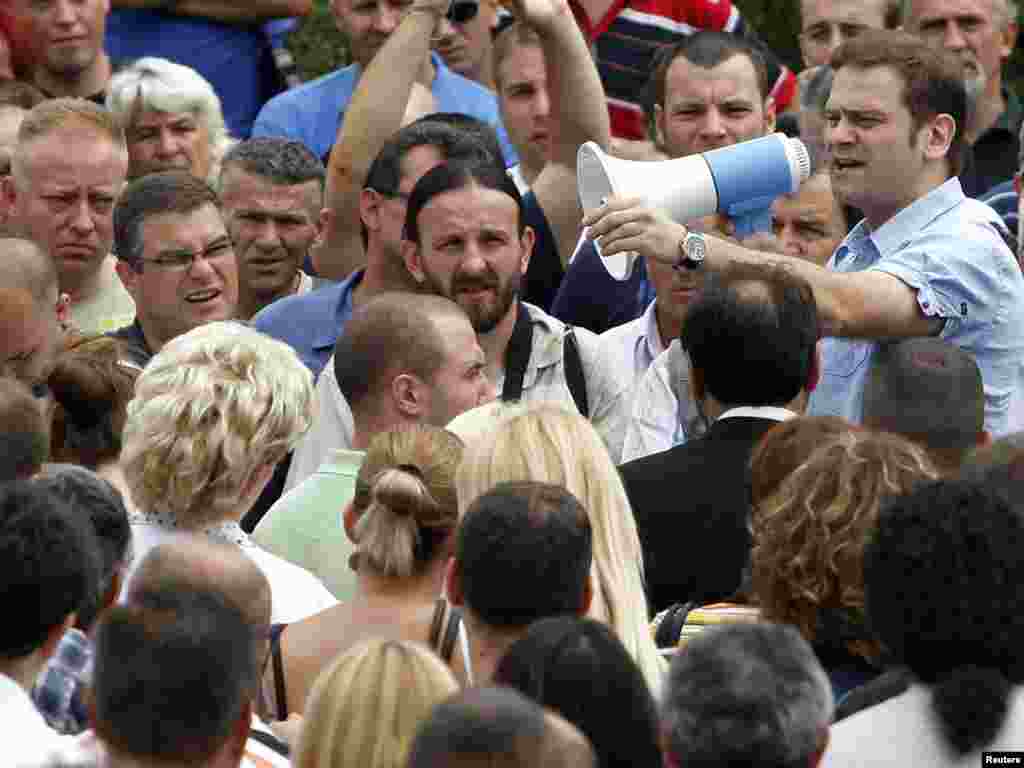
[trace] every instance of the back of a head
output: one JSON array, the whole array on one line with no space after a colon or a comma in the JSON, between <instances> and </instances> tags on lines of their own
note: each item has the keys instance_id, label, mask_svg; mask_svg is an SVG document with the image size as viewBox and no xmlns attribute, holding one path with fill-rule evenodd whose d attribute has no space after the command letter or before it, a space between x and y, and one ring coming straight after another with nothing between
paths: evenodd
<instances>
[{"instance_id":1,"label":"back of a head","mask_svg":"<svg viewBox=\"0 0 1024 768\"><path fill-rule=\"evenodd\" d=\"M778 423L768 431L755 446L750 458L751 480L751 504L755 506L766 500L794 470L802 464L818 447L832 438L859 429L855 425L838 416L801 416Z\"/></svg>"},{"instance_id":2,"label":"back of a head","mask_svg":"<svg viewBox=\"0 0 1024 768\"><path fill-rule=\"evenodd\" d=\"M136 381L135 396L129 404L121 461L134 503L146 512L171 514L183 528L201 527L229 515L252 474L280 461L311 425L315 401L311 375L290 346L233 321L207 323L171 340L156 354Z\"/></svg>"},{"instance_id":3,"label":"back of a head","mask_svg":"<svg viewBox=\"0 0 1024 768\"><path fill-rule=\"evenodd\" d=\"M984 430L985 396L981 372L970 353L946 341L936 338L915 338L878 346L864 390L863 423L868 428L896 433L921 444L944 465L953 471L958 467L965 454L977 445Z\"/></svg>"},{"instance_id":4,"label":"back of a head","mask_svg":"<svg viewBox=\"0 0 1024 768\"><path fill-rule=\"evenodd\" d=\"M780 271L769 280L729 284L710 279L701 294L688 310L680 339L682 347L689 355L692 367L701 371L706 391L724 406L752 405L785 405L798 396L808 385L816 363L816 344L820 333L816 303L810 286L798 276Z\"/></svg>"},{"instance_id":5,"label":"back of a head","mask_svg":"<svg viewBox=\"0 0 1024 768\"><path fill-rule=\"evenodd\" d=\"M145 601L147 595L169 592L212 591L222 595L242 611L247 623L256 628L269 626L271 616L271 588L267 577L253 559L240 548L197 534L180 534L169 538L150 550L135 567L125 594L125 602L132 604Z\"/></svg>"},{"instance_id":6,"label":"back of a head","mask_svg":"<svg viewBox=\"0 0 1024 768\"><path fill-rule=\"evenodd\" d=\"M87 597L78 612L77 625L84 628L91 627L121 570L130 561L131 529L124 500L120 492L106 480L84 467L68 464L50 464L36 482L62 499L78 514L89 520L96 538L99 556L99 579L96 591Z\"/></svg>"},{"instance_id":7,"label":"back of a head","mask_svg":"<svg viewBox=\"0 0 1024 768\"><path fill-rule=\"evenodd\" d=\"M50 427L39 401L23 383L12 378L0 377L0 483L18 479L27 479L38 473L49 457Z\"/></svg>"},{"instance_id":8,"label":"back of a head","mask_svg":"<svg viewBox=\"0 0 1024 768\"><path fill-rule=\"evenodd\" d=\"M434 707L459 690L458 684L448 667L425 646L405 641L374 639L355 646L339 656L319 675L307 702L299 745L293 764L300 768L392 768L404 766L417 729Z\"/></svg>"},{"instance_id":9,"label":"back of a head","mask_svg":"<svg viewBox=\"0 0 1024 768\"><path fill-rule=\"evenodd\" d=\"M127 406L134 393L134 383L140 372L138 367L125 361L121 345L114 339L101 337L84 341L65 351L59 356L47 382L58 406L53 418L53 460L78 464L94 469L117 460L120 454Z\"/></svg>"},{"instance_id":10,"label":"back of a head","mask_svg":"<svg viewBox=\"0 0 1024 768\"><path fill-rule=\"evenodd\" d=\"M437 706L420 728L413 743L407 768L567 768L589 768L597 763L589 743L573 728L559 727L541 707L513 690L504 688L472 688L456 695Z\"/></svg>"},{"instance_id":11,"label":"back of a head","mask_svg":"<svg viewBox=\"0 0 1024 768\"><path fill-rule=\"evenodd\" d=\"M504 170L505 164L499 139L494 127L477 117L459 112L434 112L421 118L417 121L429 121L449 126L461 132L466 136L479 142L487 151L496 165ZM449 158L454 161L463 158Z\"/></svg>"},{"instance_id":12,"label":"back of a head","mask_svg":"<svg viewBox=\"0 0 1024 768\"><path fill-rule=\"evenodd\" d=\"M16 237L0 238L0 257L4 266L4 289L25 291L37 305L37 311L51 310L58 297L58 276L52 260L33 240Z\"/></svg>"},{"instance_id":13,"label":"back of a head","mask_svg":"<svg viewBox=\"0 0 1024 768\"><path fill-rule=\"evenodd\" d=\"M400 373L411 373L426 382L430 382L445 360L445 340L436 321L448 316L465 317L465 312L455 303L445 297L396 292L388 292L376 296L353 312L335 346L334 357L335 374L339 389L354 413L373 406L376 398L390 394L390 382Z\"/></svg>"},{"instance_id":14,"label":"back of a head","mask_svg":"<svg viewBox=\"0 0 1024 768\"><path fill-rule=\"evenodd\" d=\"M526 634L512 645L498 664L493 677L494 684L514 688L544 707L555 711L578 728L592 743L602 768L637 766L657 767L661 765L657 706L640 670L608 626L592 620L564 616L539 620L531 625Z\"/></svg>"},{"instance_id":15,"label":"back of a head","mask_svg":"<svg viewBox=\"0 0 1024 768\"><path fill-rule=\"evenodd\" d=\"M40 648L55 629L60 627L96 590L99 569L96 539L84 517L77 514L53 492L35 482L18 480L0 485L0 594L9 611L0 643L0 664L27 656Z\"/></svg>"},{"instance_id":16,"label":"back of a head","mask_svg":"<svg viewBox=\"0 0 1024 768\"><path fill-rule=\"evenodd\" d=\"M215 592L190 590L164 590L130 606L115 606L101 618L95 637L93 693L94 728L99 738L115 756L155 763L203 765L226 746L239 729L239 718L249 718L249 704L256 682L256 662L252 631L239 609Z\"/></svg>"},{"instance_id":17,"label":"back of a head","mask_svg":"<svg viewBox=\"0 0 1024 768\"><path fill-rule=\"evenodd\" d=\"M809 644L790 626L758 623L731 625L707 630L694 638L672 661L662 703L662 722L668 754L672 764L697 768L719 768L723 766L760 766L764 768L806 768L823 749L834 707L831 684Z\"/></svg>"},{"instance_id":18,"label":"back of a head","mask_svg":"<svg viewBox=\"0 0 1024 768\"><path fill-rule=\"evenodd\" d=\"M751 556L752 585L765 619L796 625L807 640L825 648L835 648L870 658L878 653L877 644L863 623L864 590L863 573L864 548L882 503L890 496L906 493L921 484L935 479L940 475L923 450L906 439L892 434L861 431L843 433L822 444L779 487L777 491L753 510L752 525L754 544Z\"/></svg>"},{"instance_id":19,"label":"back of a head","mask_svg":"<svg viewBox=\"0 0 1024 768\"><path fill-rule=\"evenodd\" d=\"M948 745L959 757L984 747L996 737L1005 719L1011 685L1024 683L1024 666L1019 649L1024 641L1024 560L1020 555L1024 542L1024 518L1018 505L1009 502L998 488L962 481L938 481L895 499L883 509L866 549L864 566L867 615L872 628L898 663L906 664L918 679L932 687L932 707Z\"/></svg>"},{"instance_id":20,"label":"back of a head","mask_svg":"<svg viewBox=\"0 0 1024 768\"><path fill-rule=\"evenodd\" d=\"M388 576L408 576L419 571L442 554L442 544L450 537L458 522L458 506L455 488L455 473L463 453L463 444L454 434L434 426L417 424L383 432L374 437L367 449L366 456L357 476L353 506L357 519L354 530L360 567L367 566Z\"/></svg>"},{"instance_id":21,"label":"back of a head","mask_svg":"<svg viewBox=\"0 0 1024 768\"><path fill-rule=\"evenodd\" d=\"M591 560L591 528L586 512L575 497L562 487L542 483L502 483L476 499L468 508L459 526L456 545L456 565L467 607L482 621L491 627L509 629L524 628L537 619L565 614L577 615L586 610Z\"/></svg>"}]
</instances>

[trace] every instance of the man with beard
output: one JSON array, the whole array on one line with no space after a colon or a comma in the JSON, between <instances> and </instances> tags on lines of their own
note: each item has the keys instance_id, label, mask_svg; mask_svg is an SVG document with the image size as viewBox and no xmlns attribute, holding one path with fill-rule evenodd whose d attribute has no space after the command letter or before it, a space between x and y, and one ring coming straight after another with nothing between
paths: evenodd
<instances>
[{"instance_id":1,"label":"man with beard","mask_svg":"<svg viewBox=\"0 0 1024 768\"><path fill-rule=\"evenodd\" d=\"M88 99L102 105L111 72L111 62L104 49L104 38L107 15L110 9L109 0L14 0L16 17L21 20L26 42L30 47L33 66L30 79L47 97L75 97Z\"/></svg>"},{"instance_id":2,"label":"man with beard","mask_svg":"<svg viewBox=\"0 0 1024 768\"><path fill-rule=\"evenodd\" d=\"M487 373L505 401L556 401L589 417L604 441L615 461L621 452L625 411L623 405L628 384L591 332L567 326L535 306L519 301L518 295L536 240L534 230L525 224L523 201L512 179L493 165L444 163L421 177L409 198L404 229L403 255L410 274L428 290L456 301L470 317L487 361Z\"/></svg>"},{"instance_id":3,"label":"man with beard","mask_svg":"<svg viewBox=\"0 0 1024 768\"><path fill-rule=\"evenodd\" d=\"M1012 0L909 0L905 4L905 29L918 36L930 46L948 50L956 56L962 65L968 98L968 114L964 135L971 148L970 159L961 175L965 194L975 198L1013 175L1019 150L1018 135L1024 115L1019 99L1002 79L1002 65L1013 50L1017 36L1016 7Z\"/></svg>"},{"instance_id":4,"label":"man with beard","mask_svg":"<svg viewBox=\"0 0 1024 768\"><path fill-rule=\"evenodd\" d=\"M116 277L115 260L111 255L113 207L123 188L129 164L124 135L110 114L89 101L80 99L57 99L40 103L23 118L12 158L11 175L4 179L4 199L7 215L6 228L35 241L47 254L56 268L60 292L70 298L70 322L84 333L106 332L131 321L135 311L134 302Z\"/></svg>"}]
</instances>

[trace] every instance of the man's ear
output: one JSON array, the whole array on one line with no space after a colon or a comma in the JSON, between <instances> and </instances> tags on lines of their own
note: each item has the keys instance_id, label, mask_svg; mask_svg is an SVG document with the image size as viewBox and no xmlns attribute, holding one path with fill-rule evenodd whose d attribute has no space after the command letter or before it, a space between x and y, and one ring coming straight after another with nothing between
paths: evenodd
<instances>
[{"instance_id":1,"label":"man's ear","mask_svg":"<svg viewBox=\"0 0 1024 768\"><path fill-rule=\"evenodd\" d=\"M460 571L456 557L450 557L446 565L445 574L445 594L448 601L452 606L461 607L464 605L464 594Z\"/></svg>"},{"instance_id":2,"label":"man's ear","mask_svg":"<svg viewBox=\"0 0 1024 768\"><path fill-rule=\"evenodd\" d=\"M0 187L0 195L2 195L2 202L8 216L14 208L17 200L17 192L13 176L9 174L3 178Z\"/></svg>"},{"instance_id":3,"label":"man's ear","mask_svg":"<svg viewBox=\"0 0 1024 768\"><path fill-rule=\"evenodd\" d=\"M665 147L665 131L664 126L665 114L664 109L661 104L654 104L654 117L655 139L657 147Z\"/></svg>"},{"instance_id":4,"label":"man's ear","mask_svg":"<svg viewBox=\"0 0 1024 768\"><path fill-rule=\"evenodd\" d=\"M522 275L526 274L533 251L536 239L535 231L531 227L526 226L520 238L521 256L520 270Z\"/></svg>"},{"instance_id":5,"label":"man's ear","mask_svg":"<svg viewBox=\"0 0 1024 768\"><path fill-rule=\"evenodd\" d=\"M380 208L382 200L380 193L375 190L367 188L363 188L360 192L359 199L359 212L361 221L368 231L377 231L380 227Z\"/></svg>"},{"instance_id":6,"label":"man's ear","mask_svg":"<svg viewBox=\"0 0 1024 768\"><path fill-rule=\"evenodd\" d=\"M1009 20L1001 31L1000 36L1000 58L1004 61L1011 55L1016 45L1019 28L1016 20Z\"/></svg>"},{"instance_id":7,"label":"man's ear","mask_svg":"<svg viewBox=\"0 0 1024 768\"><path fill-rule=\"evenodd\" d=\"M394 405L398 412L405 417L415 421L420 421L425 414L427 405L426 401L427 397L426 388L420 380L413 374L404 373L396 376L391 383L391 392Z\"/></svg>"},{"instance_id":8,"label":"man's ear","mask_svg":"<svg viewBox=\"0 0 1024 768\"><path fill-rule=\"evenodd\" d=\"M342 514L343 526L348 539L354 544L358 544L354 531L357 518L353 505L350 501L345 507Z\"/></svg>"},{"instance_id":9,"label":"man's ear","mask_svg":"<svg viewBox=\"0 0 1024 768\"><path fill-rule=\"evenodd\" d=\"M125 261L121 259L116 259L115 270L125 289L137 302L138 298L136 294L139 277L139 273L130 265Z\"/></svg>"},{"instance_id":10,"label":"man's ear","mask_svg":"<svg viewBox=\"0 0 1024 768\"><path fill-rule=\"evenodd\" d=\"M418 284L422 284L425 280L425 275L422 264L421 250L417 244L407 240L403 240L401 244L402 257L407 270L413 278Z\"/></svg>"},{"instance_id":11,"label":"man's ear","mask_svg":"<svg viewBox=\"0 0 1024 768\"><path fill-rule=\"evenodd\" d=\"M955 135L956 125L955 121L951 115L942 113L925 123L922 130L926 131L924 151L926 158L930 160L938 160L946 157Z\"/></svg>"},{"instance_id":12,"label":"man's ear","mask_svg":"<svg viewBox=\"0 0 1024 768\"><path fill-rule=\"evenodd\" d=\"M764 115L765 135L769 134L775 131L777 113L777 109L774 97L770 96L765 100L764 107Z\"/></svg>"}]
</instances>

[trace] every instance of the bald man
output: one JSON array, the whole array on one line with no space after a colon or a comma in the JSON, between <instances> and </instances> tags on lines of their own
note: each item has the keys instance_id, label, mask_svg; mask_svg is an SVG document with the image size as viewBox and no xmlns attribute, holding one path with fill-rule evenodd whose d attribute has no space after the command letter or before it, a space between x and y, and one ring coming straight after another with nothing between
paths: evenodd
<instances>
[{"instance_id":1,"label":"bald man","mask_svg":"<svg viewBox=\"0 0 1024 768\"><path fill-rule=\"evenodd\" d=\"M271 613L271 587L262 570L238 547L220 543L202 535L183 534L170 538L148 552L133 572L123 595L123 601L130 605L138 603L145 595L167 591L212 591L220 594L242 611L246 621L254 629L254 639L258 644L255 657L260 665L256 675L261 676L269 651L269 632ZM245 755L256 765L287 766L288 748L273 735L268 727L254 713ZM256 690L254 708L259 709L260 690Z\"/></svg>"},{"instance_id":2,"label":"bald man","mask_svg":"<svg viewBox=\"0 0 1024 768\"><path fill-rule=\"evenodd\" d=\"M18 379L30 387L38 397L43 398L48 394L46 382L63 342L68 315L68 298L58 293L56 271L46 254L31 241L15 238L1 238L0 243L0 261L4 266L4 278L0 292L0 374Z\"/></svg>"}]
</instances>

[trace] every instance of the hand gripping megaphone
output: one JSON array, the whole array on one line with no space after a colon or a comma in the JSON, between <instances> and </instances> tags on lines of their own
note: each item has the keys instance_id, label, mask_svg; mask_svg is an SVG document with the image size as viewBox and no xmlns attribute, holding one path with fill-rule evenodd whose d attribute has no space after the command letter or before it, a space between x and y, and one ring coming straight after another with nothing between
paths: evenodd
<instances>
[{"instance_id":1,"label":"hand gripping megaphone","mask_svg":"<svg viewBox=\"0 0 1024 768\"><path fill-rule=\"evenodd\" d=\"M641 197L645 205L662 209L676 222L685 223L717 212L730 216L739 237L771 229L770 205L777 196L795 192L811 172L811 160L805 145L799 140L775 134L703 153L666 161L629 161L608 156L593 142L584 143L578 151L577 166L578 191L584 211L588 212L601 205L602 200L613 195ZM627 253L602 259L606 268L617 280L626 280L631 272L636 253Z\"/></svg>"}]
</instances>

